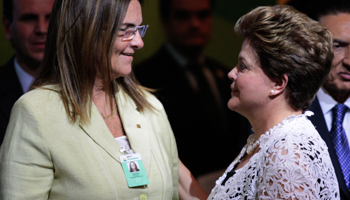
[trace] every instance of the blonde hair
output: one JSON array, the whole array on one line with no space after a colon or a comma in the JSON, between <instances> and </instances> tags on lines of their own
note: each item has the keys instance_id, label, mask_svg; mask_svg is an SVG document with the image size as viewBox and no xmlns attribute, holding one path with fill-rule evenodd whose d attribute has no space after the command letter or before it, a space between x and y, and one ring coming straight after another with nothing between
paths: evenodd
<instances>
[{"instance_id":1,"label":"blonde hair","mask_svg":"<svg viewBox=\"0 0 350 200\"><path fill-rule=\"evenodd\" d=\"M115 80L118 87L114 88L110 75L111 73L111 64L112 46L116 38L118 29L119 29L124 18L131 0L56 0L51 14L44 59L41 68L40 72L33 84L34 87L40 87L51 84L58 84L60 88L60 94L67 114L71 122L75 122L79 117L81 123L89 122L89 117L91 113L92 99L91 99L94 83L97 75L101 76L106 92L109 97L112 105L115 91L121 88L134 100L140 111L153 108L144 96L145 89L137 83L132 74L128 76L119 78Z\"/></svg>"}]
</instances>

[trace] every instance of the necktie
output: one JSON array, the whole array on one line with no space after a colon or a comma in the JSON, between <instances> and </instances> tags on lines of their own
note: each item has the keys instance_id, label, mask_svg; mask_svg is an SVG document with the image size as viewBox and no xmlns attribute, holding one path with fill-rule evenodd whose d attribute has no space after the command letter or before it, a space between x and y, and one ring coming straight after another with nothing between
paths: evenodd
<instances>
[{"instance_id":1,"label":"necktie","mask_svg":"<svg viewBox=\"0 0 350 200\"><path fill-rule=\"evenodd\" d=\"M197 62L189 62L188 68L192 74L196 81L198 87L195 91L196 97L198 98L198 102L196 104L198 119L203 124L211 123L212 125L217 127L216 130L218 131L221 129L226 129L225 123L223 119L224 115L220 109L221 104L219 104L216 102L214 94L211 88L209 80L206 76L204 71L206 66Z\"/></svg>"},{"instance_id":2,"label":"necktie","mask_svg":"<svg viewBox=\"0 0 350 200\"><path fill-rule=\"evenodd\" d=\"M203 69L204 66L194 62L190 62L188 68L191 72L195 79L197 84L197 87L196 91L198 96L203 104L204 108L203 109L211 110L215 110L218 108L216 107L217 103L215 102L214 95L210 87L208 79L206 78L204 74Z\"/></svg>"},{"instance_id":3,"label":"necktie","mask_svg":"<svg viewBox=\"0 0 350 200\"><path fill-rule=\"evenodd\" d=\"M333 113L333 119L331 133L332 141L333 141L336 152L344 177L347 187L350 191L350 149L348 140L344 129L342 125L346 110L349 109L343 104L338 104L332 109Z\"/></svg>"}]
</instances>

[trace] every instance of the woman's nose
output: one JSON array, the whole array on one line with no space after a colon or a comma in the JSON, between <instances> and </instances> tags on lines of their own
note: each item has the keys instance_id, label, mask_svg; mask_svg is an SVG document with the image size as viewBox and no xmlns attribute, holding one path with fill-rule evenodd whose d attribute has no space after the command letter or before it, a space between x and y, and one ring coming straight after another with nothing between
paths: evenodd
<instances>
[{"instance_id":1,"label":"woman's nose","mask_svg":"<svg viewBox=\"0 0 350 200\"><path fill-rule=\"evenodd\" d=\"M134 38L130 41L130 45L135 48L138 49L139 49L143 48L144 44L143 40L138 30L135 34Z\"/></svg>"},{"instance_id":2,"label":"woman's nose","mask_svg":"<svg viewBox=\"0 0 350 200\"><path fill-rule=\"evenodd\" d=\"M235 66L228 74L228 78L233 81L235 81L237 76L237 69Z\"/></svg>"}]
</instances>

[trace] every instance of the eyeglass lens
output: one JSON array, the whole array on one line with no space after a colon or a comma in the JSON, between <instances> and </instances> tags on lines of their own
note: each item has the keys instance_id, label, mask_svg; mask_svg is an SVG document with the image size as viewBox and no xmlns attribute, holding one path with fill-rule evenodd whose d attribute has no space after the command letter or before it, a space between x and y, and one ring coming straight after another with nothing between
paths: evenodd
<instances>
[{"instance_id":1,"label":"eyeglass lens","mask_svg":"<svg viewBox=\"0 0 350 200\"><path fill-rule=\"evenodd\" d=\"M137 31L138 30L140 34L140 35L142 38L145 34L148 27L148 25L141 25L143 26L138 26L130 28L129 28L126 30L125 30L124 34L124 38L131 39L134 37Z\"/></svg>"}]
</instances>

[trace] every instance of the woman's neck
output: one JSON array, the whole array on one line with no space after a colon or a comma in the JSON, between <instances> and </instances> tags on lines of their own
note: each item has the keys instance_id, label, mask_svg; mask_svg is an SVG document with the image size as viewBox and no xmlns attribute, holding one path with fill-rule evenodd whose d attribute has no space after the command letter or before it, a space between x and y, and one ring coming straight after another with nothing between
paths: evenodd
<instances>
[{"instance_id":1,"label":"woman's neck","mask_svg":"<svg viewBox=\"0 0 350 200\"><path fill-rule=\"evenodd\" d=\"M257 112L253 113L254 114L249 117L247 117L252 126L254 133L259 137L267 131L283 121L283 120L289 116L302 114L302 110L297 111L291 108L287 102L283 102L279 104L269 104L272 106L266 106L266 108L261 109Z\"/></svg>"},{"instance_id":2,"label":"woman's neck","mask_svg":"<svg viewBox=\"0 0 350 200\"><path fill-rule=\"evenodd\" d=\"M102 81L95 81L95 82L92 93L92 100L100 112L103 116L107 116L111 114L109 113L117 108L111 108L110 105L115 105L115 103L111 104L110 101L111 99L109 95L107 95L106 91L105 91L103 86Z\"/></svg>"}]
</instances>

